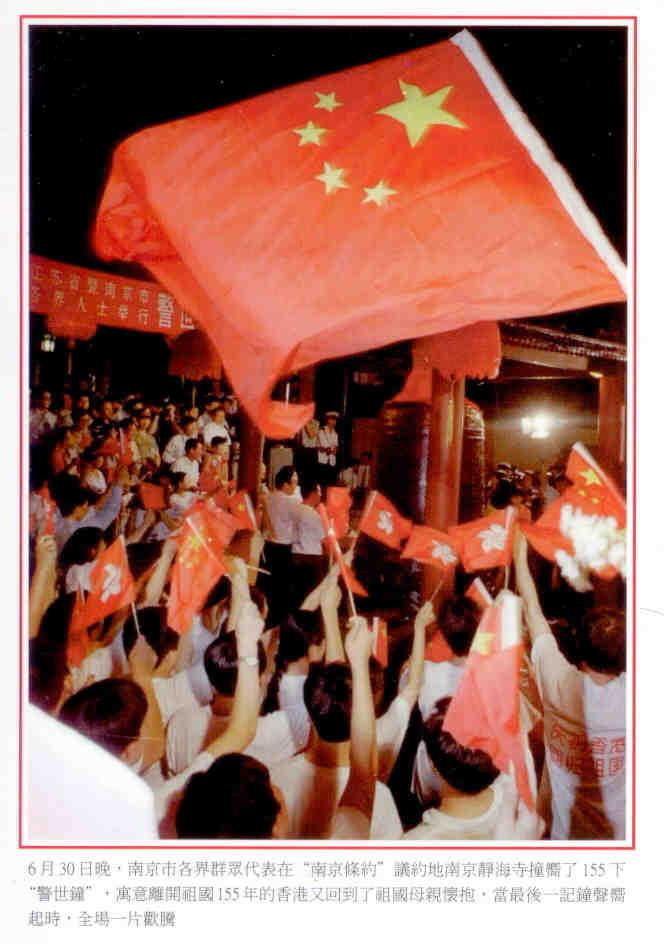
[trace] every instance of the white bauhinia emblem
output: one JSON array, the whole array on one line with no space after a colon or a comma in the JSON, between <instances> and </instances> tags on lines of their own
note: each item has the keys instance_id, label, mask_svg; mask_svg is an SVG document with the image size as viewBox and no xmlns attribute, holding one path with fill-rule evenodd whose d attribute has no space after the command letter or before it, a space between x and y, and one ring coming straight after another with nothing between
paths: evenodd
<instances>
[{"instance_id":1,"label":"white bauhinia emblem","mask_svg":"<svg viewBox=\"0 0 664 944\"><path fill-rule=\"evenodd\" d=\"M391 512L383 510L379 512L377 522L377 528L383 531L388 535L393 533L394 527Z\"/></svg>"},{"instance_id":2,"label":"white bauhinia emblem","mask_svg":"<svg viewBox=\"0 0 664 944\"><path fill-rule=\"evenodd\" d=\"M450 565L457 562L457 557L450 546L434 540L432 544L431 558L435 559L439 559L442 563Z\"/></svg>"},{"instance_id":3,"label":"white bauhinia emblem","mask_svg":"<svg viewBox=\"0 0 664 944\"><path fill-rule=\"evenodd\" d=\"M104 573L102 589L101 600L104 604L111 597L119 594L121 589L121 571L118 566L111 564L104 565Z\"/></svg>"},{"instance_id":4,"label":"white bauhinia emblem","mask_svg":"<svg viewBox=\"0 0 664 944\"><path fill-rule=\"evenodd\" d=\"M507 536L507 529L500 525L494 523L487 529L478 533L481 540L481 547L484 552L488 552L492 550L504 550Z\"/></svg>"}]
</instances>

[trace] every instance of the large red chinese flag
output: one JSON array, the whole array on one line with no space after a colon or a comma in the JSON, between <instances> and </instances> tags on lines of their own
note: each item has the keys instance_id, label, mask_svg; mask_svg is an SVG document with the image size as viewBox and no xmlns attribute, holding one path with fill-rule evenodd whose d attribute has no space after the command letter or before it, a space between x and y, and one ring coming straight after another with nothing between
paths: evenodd
<instances>
[{"instance_id":1,"label":"large red chinese flag","mask_svg":"<svg viewBox=\"0 0 664 944\"><path fill-rule=\"evenodd\" d=\"M517 105L473 36L464 30L451 40L295 85L213 111L141 131L118 145L93 232L95 249L102 258L138 261L147 267L209 335L244 406L264 433L276 439L293 432L312 415L312 406L269 402L275 380L310 364L411 338L435 334L478 322L546 314L624 299L625 268L567 175Z\"/></svg>"},{"instance_id":2,"label":"large red chinese flag","mask_svg":"<svg viewBox=\"0 0 664 944\"><path fill-rule=\"evenodd\" d=\"M449 535L428 526L413 525L409 539L401 554L402 558L413 559L444 571L455 567L459 560L455 543Z\"/></svg>"},{"instance_id":3,"label":"large red chinese flag","mask_svg":"<svg viewBox=\"0 0 664 944\"><path fill-rule=\"evenodd\" d=\"M464 568L467 572L508 565L512 559L514 525L517 517L515 510L511 506L503 510L458 526L450 528L450 537L460 548L460 556Z\"/></svg>"},{"instance_id":4,"label":"large red chinese flag","mask_svg":"<svg viewBox=\"0 0 664 944\"><path fill-rule=\"evenodd\" d=\"M227 570L223 561L223 551L230 538L224 543L224 525L217 520L217 513L200 505L194 512L186 516L183 525L178 552L172 572L167 617L169 626L182 635L190 629L193 617L200 609L212 587ZM232 536L234 530L226 531ZM231 517L220 512L226 518Z\"/></svg>"},{"instance_id":5,"label":"large red chinese flag","mask_svg":"<svg viewBox=\"0 0 664 944\"><path fill-rule=\"evenodd\" d=\"M624 497L612 479L608 476L582 443L578 442L572 446L566 469L566 475L574 483L577 507L582 507L586 513L615 518L619 528L626 528L626 505Z\"/></svg>"},{"instance_id":6,"label":"large red chinese flag","mask_svg":"<svg viewBox=\"0 0 664 944\"><path fill-rule=\"evenodd\" d=\"M135 587L129 567L124 540L120 537L99 555L89 575L90 591L84 601L78 593L75 602L70 625L68 643L68 657L73 664L79 664L87 653L87 637L83 630L135 601Z\"/></svg>"},{"instance_id":7,"label":"large red chinese flag","mask_svg":"<svg viewBox=\"0 0 664 944\"><path fill-rule=\"evenodd\" d=\"M413 527L412 522L400 515L392 503L378 491L372 491L367 500L358 529L376 540L396 550L400 549L402 544L411 534Z\"/></svg>"},{"instance_id":8,"label":"large red chinese flag","mask_svg":"<svg viewBox=\"0 0 664 944\"><path fill-rule=\"evenodd\" d=\"M444 727L458 742L469 748L483 750L489 754L497 767L507 774L513 763L516 784L520 794L532 810L534 805L525 756L526 744L521 731L520 714L519 671L523 656L520 628L521 619L520 598L504 590L498 601L486 610L478 627L464 671L445 718Z\"/></svg>"}]
</instances>

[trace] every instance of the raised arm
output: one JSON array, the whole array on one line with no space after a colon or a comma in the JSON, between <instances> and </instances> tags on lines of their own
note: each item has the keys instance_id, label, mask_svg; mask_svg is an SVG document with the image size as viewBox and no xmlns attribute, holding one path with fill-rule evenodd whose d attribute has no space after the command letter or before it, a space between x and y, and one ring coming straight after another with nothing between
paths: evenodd
<instances>
[{"instance_id":1,"label":"raised arm","mask_svg":"<svg viewBox=\"0 0 664 944\"><path fill-rule=\"evenodd\" d=\"M352 831L355 838L369 838L374 800L377 772L376 732L375 715L369 673L369 662L372 646L372 636L368 629L367 621L362 617L355 617L350 619L350 629L346 638L346 650L351 669L352 681L351 737L350 744L350 774L335 817L337 832L339 827L339 814L346 809L361 814L361 819L355 818ZM333 835L336 826L333 822Z\"/></svg>"},{"instance_id":2,"label":"raised arm","mask_svg":"<svg viewBox=\"0 0 664 944\"><path fill-rule=\"evenodd\" d=\"M38 633L42 618L49 605L56 599L57 550L55 538L51 535L42 535L36 540L35 550L36 564L30 587L29 602L29 639L34 638Z\"/></svg>"},{"instance_id":3,"label":"raised arm","mask_svg":"<svg viewBox=\"0 0 664 944\"><path fill-rule=\"evenodd\" d=\"M239 613L236 630L238 661L238 675L229 725L223 733L204 750L216 758L224 754L243 751L255 737L260 705L259 664L257 654L257 645L264 627L264 623L255 604L250 601L244 603Z\"/></svg>"},{"instance_id":4,"label":"raised arm","mask_svg":"<svg viewBox=\"0 0 664 944\"><path fill-rule=\"evenodd\" d=\"M528 545L525 537L517 526L515 530L514 543L514 555L517 589L523 601L524 615L524 622L533 643L540 635L551 634L551 629L542 611L537 592L528 564L527 557Z\"/></svg>"},{"instance_id":5,"label":"raised arm","mask_svg":"<svg viewBox=\"0 0 664 944\"><path fill-rule=\"evenodd\" d=\"M173 539L168 539L162 546L161 554L153 571L146 585L143 597L140 603L140 607L158 606L167 579L170 568L177 552L178 546L177 541Z\"/></svg>"},{"instance_id":6,"label":"raised arm","mask_svg":"<svg viewBox=\"0 0 664 944\"><path fill-rule=\"evenodd\" d=\"M426 629L435 619L434 607L431 601L427 600L419 610L415 618L413 640L409 662L408 677L408 682L399 695L406 700L412 710L417 700L421 689L424 672L424 660Z\"/></svg>"},{"instance_id":7,"label":"raised arm","mask_svg":"<svg viewBox=\"0 0 664 944\"><path fill-rule=\"evenodd\" d=\"M148 710L141 729L141 735L143 754L142 772L146 770L162 757L165 749L165 731L161 713L153 685L153 674L157 659L155 652L140 633L128 657L129 668L132 679L141 687L147 699L148 705Z\"/></svg>"},{"instance_id":8,"label":"raised arm","mask_svg":"<svg viewBox=\"0 0 664 944\"><path fill-rule=\"evenodd\" d=\"M345 661L345 654L339 624L338 610L341 600L341 592L338 585L338 570L336 566L331 569L322 586L320 602L325 636L325 662Z\"/></svg>"}]
</instances>

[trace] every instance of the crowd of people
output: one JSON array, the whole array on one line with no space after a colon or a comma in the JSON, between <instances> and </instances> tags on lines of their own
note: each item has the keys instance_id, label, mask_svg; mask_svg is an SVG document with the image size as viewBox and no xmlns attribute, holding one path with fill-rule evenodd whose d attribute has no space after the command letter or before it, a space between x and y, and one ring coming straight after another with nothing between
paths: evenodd
<instances>
[{"instance_id":1,"label":"crowd of people","mask_svg":"<svg viewBox=\"0 0 664 944\"><path fill-rule=\"evenodd\" d=\"M535 807L531 810L518 794L512 770L499 770L487 752L463 746L446 730L445 720L470 654L483 610L466 592L476 575L458 571L447 594L386 604L377 579L354 611L340 581L340 565L329 555L319 506L331 485L345 485L353 498L352 521L356 522L371 483L371 453L341 464L334 412L305 427L292 450L293 461L278 467L270 483L265 465L255 513L263 551L253 565L238 547L230 546L224 575L214 585L183 635L168 625L166 603L183 520L194 503L221 490L232 495L237 478L238 422L234 398L209 396L202 412L170 403L156 408L141 397L115 398L64 395L56 407L48 390L39 392L30 411L30 518L29 695L32 705L102 747L153 791L154 834L124 835L132 811L119 809L119 838L239 839L510 840L625 839L625 608L603 602L602 594L573 592L552 567L533 554L517 526L512 569L480 574L493 598L514 594L522 600L525 650L520 680L521 730ZM123 535L136 592L136 608L124 607L87 629L87 655L78 665L69 658L68 640L77 593L84 592L95 560L118 535ZM546 475L502 465L496 469L487 496L487 511L514 506L521 521L534 521L565 486L564 467L556 464ZM373 619L379 616L389 624L387 665L374 658ZM369 570L380 570L382 558L354 536L349 547ZM442 662L425 658L433 633L441 633L453 655ZM159 486L164 506L151 508L141 487ZM76 807L71 807L71 836L79 838Z\"/></svg>"}]
</instances>

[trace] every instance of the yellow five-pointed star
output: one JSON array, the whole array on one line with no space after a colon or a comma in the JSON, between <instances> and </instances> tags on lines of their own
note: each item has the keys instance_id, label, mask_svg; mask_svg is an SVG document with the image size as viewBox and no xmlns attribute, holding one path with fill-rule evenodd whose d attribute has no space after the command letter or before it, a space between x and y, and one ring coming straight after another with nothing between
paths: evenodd
<instances>
[{"instance_id":1,"label":"yellow five-pointed star","mask_svg":"<svg viewBox=\"0 0 664 944\"><path fill-rule=\"evenodd\" d=\"M319 100L314 106L314 108L324 109L331 112L344 104L336 100L336 93L333 92L328 94L319 93L315 93Z\"/></svg>"},{"instance_id":2,"label":"yellow five-pointed star","mask_svg":"<svg viewBox=\"0 0 664 944\"><path fill-rule=\"evenodd\" d=\"M441 108L454 86L446 86L426 96L417 85L410 85L399 79L399 83L404 99L378 110L377 114L384 114L404 124L407 132L409 142L413 148L421 139L431 125L448 125L459 128L467 128L466 124L461 119Z\"/></svg>"},{"instance_id":3,"label":"yellow five-pointed star","mask_svg":"<svg viewBox=\"0 0 664 944\"><path fill-rule=\"evenodd\" d=\"M601 480L593 469L589 468L583 470L580 474L585 480L586 485L600 485L602 484Z\"/></svg>"},{"instance_id":4,"label":"yellow five-pointed star","mask_svg":"<svg viewBox=\"0 0 664 944\"><path fill-rule=\"evenodd\" d=\"M373 187L369 188L364 188L366 195L362 203L368 203L372 202L379 206L383 206L389 197L399 192L390 188L385 181L381 180Z\"/></svg>"},{"instance_id":5,"label":"yellow five-pointed star","mask_svg":"<svg viewBox=\"0 0 664 944\"><path fill-rule=\"evenodd\" d=\"M491 643L494 636L494 633L481 632L477 631L475 635L471 649L483 655L489 655L491 651Z\"/></svg>"},{"instance_id":6,"label":"yellow five-pointed star","mask_svg":"<svg viewBox=\"0 0 664 944\"><path fill-rule=\"evenodd\" d=\"M310 120L305 127L294 129L294 133L300 135L299 145L314 144L320 146L321 143L320 138L329 130L316 125Z\"/></svg>"},{"instance_id":7,"label":"yellow five-pointed star","mask_svg":"<svg viewBox=\"0 0 664 944\"><path fill-rule=\"evenodd\" d=\"M350 188L350 185L343 179L343 175L346 173L345 169L335 167L327 162L324 162L324 171L320 175L316 175L315 179L321 181L325 186L325 191L326 195L334 193L337 189L344 188Z\"/></svg>"}]
</instances>

